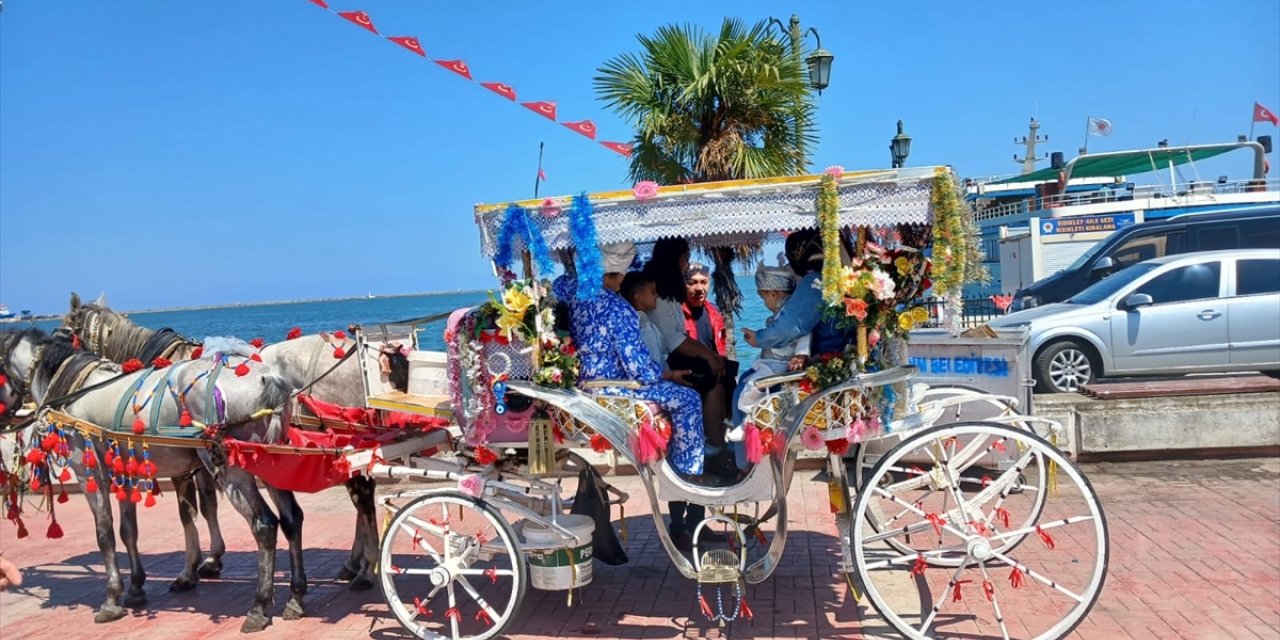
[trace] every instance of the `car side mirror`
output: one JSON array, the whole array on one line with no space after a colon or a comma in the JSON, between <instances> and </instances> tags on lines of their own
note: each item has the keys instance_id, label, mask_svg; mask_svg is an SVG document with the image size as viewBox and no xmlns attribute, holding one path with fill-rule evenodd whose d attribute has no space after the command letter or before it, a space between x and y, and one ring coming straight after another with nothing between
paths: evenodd
<instances>
[{"instance_id":1,"label":"car side mirror","mask_svg":"<svg viewBox=\"0 0 1280 640\"><path fill-rule=\"evenodd\" d=\"M1125 298L1121 304L1121 309L1126 310L1133 310L1142 307L1154 304L1153 298L1149 294L1141 293L1134 293Z\"/></svg>"},{"instance_id":2,"label":"car side mirror","mask_svg":"<svg viewBox=\"0 0 1280 640\"><path fill-rule=\"evenodd\" d=\"M1108 256L1104 256L1094 264L1092 270L1094 274L1108 272L1114 268L1115 264L1113 259Z\"/></svg>"}]
</instances>

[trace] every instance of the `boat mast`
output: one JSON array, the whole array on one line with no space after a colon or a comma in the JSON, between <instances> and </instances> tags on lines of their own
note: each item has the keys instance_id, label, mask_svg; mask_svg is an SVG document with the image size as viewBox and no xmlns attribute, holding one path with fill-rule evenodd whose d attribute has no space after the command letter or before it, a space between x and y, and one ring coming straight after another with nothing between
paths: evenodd
<instances>
[{"instance_id":1,"label":"boat mast","mask_svg":"<svg viewBox=\"0 0 1280 640\"><path fill-rule=\"evenodd\" d=\"M1035 162L1047 160L1047 153L1041 157L1036 157L1036 144L1040 142L1048 142L1048 136L1036 135L1040 126L1037 119L1033 117L1030 121L1028 135L1024 137L1014 137L1014 144L1025 146L1026 151L1024 157L1020 158L1015 153L1014 162L1022 164L1022 175L1028 174L1036 171Z\"/></svg>"}]
</instances>

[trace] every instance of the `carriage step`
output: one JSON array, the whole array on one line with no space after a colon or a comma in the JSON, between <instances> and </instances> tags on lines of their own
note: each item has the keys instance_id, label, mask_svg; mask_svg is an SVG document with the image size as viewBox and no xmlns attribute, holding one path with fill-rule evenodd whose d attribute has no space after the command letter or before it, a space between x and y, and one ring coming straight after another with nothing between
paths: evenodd
<instances>
[{"instance_id":1,"label":"carriage step","mask_svg":"<svg viewBox=\"0 0 1280 640\"><path fill-rule=\"evenodd\" d=\"M453 413L450 397L442 396L430 396L418 395L397 391L369 397L367 401L369 408L447 418L453 418Z\"/></svg>"}]
</instances>

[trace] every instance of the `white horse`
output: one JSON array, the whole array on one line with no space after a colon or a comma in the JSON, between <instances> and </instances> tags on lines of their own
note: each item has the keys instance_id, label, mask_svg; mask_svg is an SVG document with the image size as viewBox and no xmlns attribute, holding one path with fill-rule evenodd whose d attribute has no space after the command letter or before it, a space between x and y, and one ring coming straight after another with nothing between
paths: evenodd
<instances>
[{"instance_id":1,"label":"white horse","mask_svg":"<svg viewBox=\"0 0 1280 640\"><path fill-rule=\"evenodd\" d=\"M151 390L166 376L180 389L188 386L199 391L188 395L186 407L193 419L216 429L215 447L208 449L150 445L148 457L155 468L153 476L174 478L187 543L185 568L171 589L188 589L198 581L199 545L194 535L194 491L190 476L200 468L214 468L214 479L237 511L249 521L258 547L257 587L254 602L241 628L243 632L260 631L271 623L267 609L272 603L277 529L283 528L291 543L291 599L285 610L286 619L302 615L306 581L301 560L300 512L291 493L267 487L283 515L278 519L262 498L254 478L243 469L229 465L219 442L222 436L253 442L278 442L280 435L279 421L272 411L284 405L289 393L286 381L262 368L243 376L225 375L212 382L214 358L184 363L166 371L145 371L124 375L119 366L80 350L67 338L47 335L35 328L7 336L0 345L0 364L7 379L5 397L12 397L15 386L38 405L53 399L59 410L85 423L114 428L123 402L138 400L137 390ZM146 576L138 554L136 504L128 499L120 501L120 534L131 564L129 593L125 594L117 561L112 509L112 480L106 467L108 438L83 435L68 427L67 438L71 451L66 461L79 478L94 478L99 490L84 493L96 520L97 538L107 572L107 596L94 621L107 622L124 617L123 607L143 606L147 600L143 586ZM171 404L160 407L152 426L181 424L178 406ZM97 463L91 470L85 464L85 448L90 448ZM128 440L132 430L125 426L119 440ZM150 412L134 413L143 420Z\"/></svg>"},{"instance_id":2,"label":"white horse","mask_svg":"<svg viewBox=\"0 0 1280 640\"><path fill-rule=\"evenodd\" d=\"M260 354L263 364L286 380L292 391L304 389L317 399L347 407L365 405L362 360L364 367L379 367L378 352L361 353L339 361L332 357L335 345L331 338L313 334L264 346ZM169 330L156 331L136 324L131 319L108 308L101 297L93 303L83 304L77 294L71 293L70 311L64 318L64 326L72 331L84 345L119 363L137 357L145 364L152 362L144 357L155 353L175 361L189 358L201 344ZM356 528L350 554L337 577L350 581L350 588L357 591L371 588L375 583L374 575L379 545L375 501L376 482L362 475L346 481L345 485L357 513ZM206 475L198 472L196 478L200 493L200 507L210 530L211 544L209 558L200 565L200 577L218 576L225 547L218 527L216 494Z\"/></svg>"}]
</instances>

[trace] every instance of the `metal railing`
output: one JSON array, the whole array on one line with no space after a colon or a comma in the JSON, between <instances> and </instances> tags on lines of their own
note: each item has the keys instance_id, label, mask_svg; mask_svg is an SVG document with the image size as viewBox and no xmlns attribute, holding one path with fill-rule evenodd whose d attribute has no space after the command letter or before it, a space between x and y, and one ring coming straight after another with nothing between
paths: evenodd
<instances>
[{"instance_id":1,"label":"metal railing","mask_svg":"<svg viewBox=\"0 0 1280 640\"><path fill-rule=\"evenodd\" d=\"M963 314L961 318L961 326L967 329L982 325L1008 313L999 308L992 298L970 298L964 300ZM946 300L939 298L928 298L923 301L923 305L929 313L930 319L922 326L926 328L937 328L946 326Z\"/></svg>"},{"instance_id":2,"label":"metal railing","mask_svg":"<svg viewBox=\"0 0 1280 640\"><path fill-rule=\"evenodd\" d=\"M1280 179L1261 180L1239 180L1222 182L1204 181L1195 181L1187 183L1150 185L1120 184L1112 188L1104 188L1089 192L1061 194L1046 197L1032 198L975 211L975 220L984 221L1062 207L1128 201L1143 199L1204 196L1258 192L1280 192Z\"/></svg>"}]
</instances>

